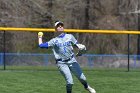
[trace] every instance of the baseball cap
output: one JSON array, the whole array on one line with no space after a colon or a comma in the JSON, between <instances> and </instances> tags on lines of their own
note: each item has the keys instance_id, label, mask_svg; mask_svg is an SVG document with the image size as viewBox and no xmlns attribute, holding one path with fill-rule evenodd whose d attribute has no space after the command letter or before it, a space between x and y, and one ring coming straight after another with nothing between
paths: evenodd
<instances>
[{"instance_id":1,"label":"baseball cap","mask_svg":"<svg viewBox=\"0 0 140 93\"><path fill-rule=\"evenodd\" d=\"M55 27L59 25L63 25L62 26L64 25L62 21L56 21L54 25Z\"/></svg>"}]
</instances>

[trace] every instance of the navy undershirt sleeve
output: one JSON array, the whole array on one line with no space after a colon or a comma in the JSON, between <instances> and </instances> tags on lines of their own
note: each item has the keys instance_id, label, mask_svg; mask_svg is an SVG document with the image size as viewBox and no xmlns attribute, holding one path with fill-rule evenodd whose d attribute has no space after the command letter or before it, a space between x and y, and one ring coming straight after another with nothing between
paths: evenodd
<instances>
[{"instance_id":1,"label":"navy undershirt sleeve","mask_svg":"<svg viewBox=\"0 0 140 93\"><path fill-rule=\"evenodd\" d=\"M48 48L48 42L44 43L43 43L38 46L41 48Z\"/></svg>"}]
</instances>

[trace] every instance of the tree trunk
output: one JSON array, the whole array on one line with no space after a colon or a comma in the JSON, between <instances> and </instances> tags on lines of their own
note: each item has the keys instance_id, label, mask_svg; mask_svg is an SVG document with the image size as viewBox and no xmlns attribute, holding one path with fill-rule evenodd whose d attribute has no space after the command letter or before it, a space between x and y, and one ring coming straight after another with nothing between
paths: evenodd
<instances>
[{"instance_id":1,"label":"tree trunk","mask_svg":"<svg viewBox=\"0 0 140 93\"><path fill-rule=\"evenodd\" d=\"M89 8L90 0L86 0L85 15L85 24L84 29L89 29Z\"/></svg>"},{"instance_id":2,"label":"tree trunk","mask_svg":"<svg viewBox=\"0 0 140 93\"><path fill-rule=\"evenodd\" d=\"M137 46L137 54L140 55L140 35L138 35L137 43L138 41ZM138 13L138 31L140 31L140 13ZM140 1L138 1L138 9L136 10L140 10ZM137 58L140 59L140 57Z\"/></svg>"}]
</instances>

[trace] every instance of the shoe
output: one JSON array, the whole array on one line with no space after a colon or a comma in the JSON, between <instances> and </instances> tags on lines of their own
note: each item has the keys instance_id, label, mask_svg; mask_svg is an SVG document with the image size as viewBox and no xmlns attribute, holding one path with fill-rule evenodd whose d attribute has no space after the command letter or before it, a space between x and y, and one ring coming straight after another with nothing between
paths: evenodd
<instances>
[{"instance_id":1,"label":"shoe","mask_svg":"<svg viewBox=\"0 0 140 93\"><path fill-rule=\"evenodd\" d=\"M88 86L87 90L91 93L96 93L95 89L94 89L89 86Z\"/></svg>"}]
</instances>

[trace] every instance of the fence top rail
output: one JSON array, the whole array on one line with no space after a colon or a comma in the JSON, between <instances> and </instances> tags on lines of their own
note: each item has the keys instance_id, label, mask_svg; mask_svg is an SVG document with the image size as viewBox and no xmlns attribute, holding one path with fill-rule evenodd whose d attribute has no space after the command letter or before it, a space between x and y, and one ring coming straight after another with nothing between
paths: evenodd
<instances>
[{"instance_id":1,"label":"fence top rail","mask_svg":"<svg viewBox=\"0 0 140 93\"><path fill-rule=\"evenodd\" d=\"M132 31L118 30L93 30L83 29L85 30L79 29L65 29L65 32L69 32L82 33L90 33L105 34L140 34L140 31ZM0 27L0 31L29 31L40 32L38 31L47 32L54 32L55 30L56 29L48 28L25 28L11 27Z\"/></svg>"},{"instance_id":2,"label":"fence top rail","mask_svg":"<svg viewBox=\"0 0 140 93\"><path fill-rule=\"evenodd\" d=\"M83 56L102 56L106 57L109 56L107 57L111 56L109 57L122 56L127 57L128 55L126 54L83 54ZM44 55L48 56L52 56L54 54L50 54L36 53L5 53L6 56L7 55L29 55L38 56L36 55L40 56ZM130 55L131 56L140 56L140 55ZM4 55L4 53L1 52L0 55Z\"/></svg>"}]
</instances>

